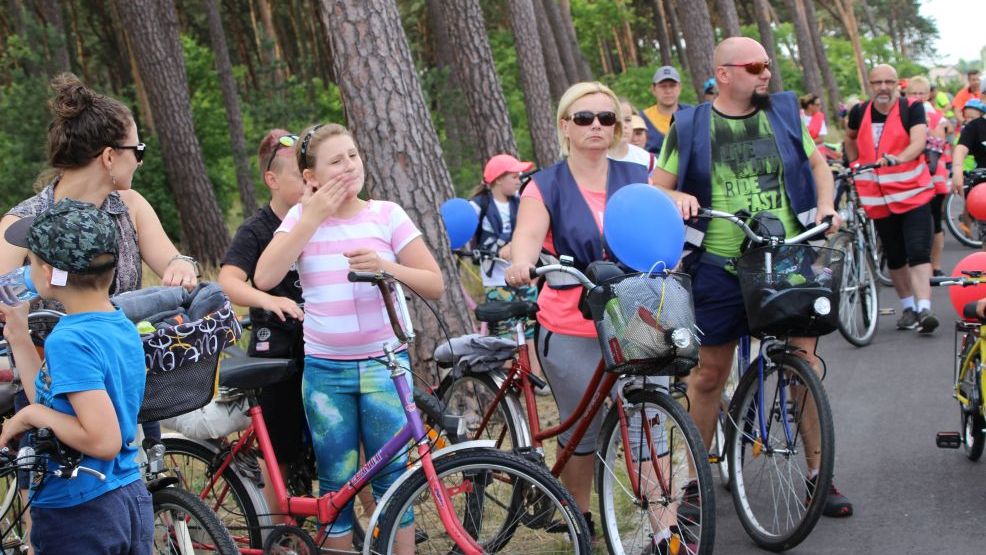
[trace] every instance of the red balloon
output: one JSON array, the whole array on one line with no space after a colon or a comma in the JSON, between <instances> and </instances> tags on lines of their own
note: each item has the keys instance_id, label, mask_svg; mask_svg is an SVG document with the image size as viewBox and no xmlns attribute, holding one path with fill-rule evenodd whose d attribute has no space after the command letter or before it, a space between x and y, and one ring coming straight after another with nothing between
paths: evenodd
<instances>
[{"instance_id":1,"label":"red balloon","mask_svg":"<svg viewBox=\"0 0 986 555\"><path fill-rule=\"evenodd\" d=\"M982 221L986 220L986 187L980 186L976 186L968 193L966 200L966 206L970 215L971 215L976 219Z\"/></svg>"},{"instance_id":2,"label":"red balloon","mask_svg":"<svg viewBox=\"0 0 986 555\"><path fill-rule=\"evenodd\" d=\"M966 304L986 298L986 283L966 287L960 286L949 286L949 295L954 308L959 318L963 319L963 309ZM951 274L953 276L963 276L962 272L976 270L986 272L986 252L980 251L968 255L964 258L956 265Z\"/></svg>"}]
</instances>

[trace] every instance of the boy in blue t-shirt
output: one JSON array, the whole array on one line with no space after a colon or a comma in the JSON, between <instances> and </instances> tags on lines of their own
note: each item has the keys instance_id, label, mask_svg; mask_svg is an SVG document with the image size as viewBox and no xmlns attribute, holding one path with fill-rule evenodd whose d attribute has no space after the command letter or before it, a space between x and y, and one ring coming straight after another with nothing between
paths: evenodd
<instances>
[{"instance_id":1,"label":"boy in blue t-shirt","mask_svg":"<svg viewBox=\"0 0 986 555\"><path fill-rule=\"evenodd\" d=\"M29 249L31 278L40 296L60 301L67 311L45 341L45 359L42 363L31 341L26 322L27 302L13 307L0 303L0 312L7 322L3 332L17 361L26 394L33 402L4 423L0 436L0 445L6 445L21 433L36 428L50 428L62 443L84 454L80 465L105 473L105 481L83 472L70 481L45 474L43 487L31 484L31 541L36 553L152 553L153 517L151 497L141 479L134 444L138 413L143 397L145 370L143 348L136 327L110 302L108 293L116 265L118 249L116 228L110 216L89 204L65 198L37 217L20 219L8 228L4 236L9 243Z\"/></svg>"}]
</instances>

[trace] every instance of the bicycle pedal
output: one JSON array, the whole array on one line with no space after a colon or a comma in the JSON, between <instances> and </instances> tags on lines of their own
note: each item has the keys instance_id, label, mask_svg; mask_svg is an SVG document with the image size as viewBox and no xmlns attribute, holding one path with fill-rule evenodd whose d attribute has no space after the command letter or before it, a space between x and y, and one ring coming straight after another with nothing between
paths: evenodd
<instances>
[{"instance_id":1,"label":"bicycle pedal","mask_svg":"<svg viewBox=\"0 0 986 555\"><path fill-rule=\"evenodd\" d=\"M949 449L958 449L962 444L962 438L960 432L938 432L936 435L936 444L938 448Z\"/></svg>"},{"instance_id":2,"label":"bicycle pedal","mask_svg":"<svg viewBox=\"0 0 986 555\"><path fill-rule=\"evenodd\" d=\"M888 307L886 308L880 308L879 311L879 315L882 316L891 316L896 315L896 309L892 307Z\"/></svg>"},{"instance_id":3,"label":"bicycle pedal","mask_svg":"<svg viewBox=\"0 0 986 555\"><path fill-rule=\"evenodd\" d=\"M708 460L710 464L718 464L720 463L722 459L720 456L711 454L708 456Z\"/></svg>"}]
</instances>

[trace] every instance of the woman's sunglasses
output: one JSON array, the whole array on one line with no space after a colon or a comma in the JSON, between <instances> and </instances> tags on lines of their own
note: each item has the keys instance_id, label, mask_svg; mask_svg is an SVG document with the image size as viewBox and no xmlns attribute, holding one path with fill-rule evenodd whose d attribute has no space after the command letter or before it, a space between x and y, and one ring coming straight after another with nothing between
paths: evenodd
<instances>
[{"instance_id":1,"label":"woman's sunglasses","mask_svg":"<svg viewBox=\"0 0 986 555\"><path fill-rule=\"evenodd\" d=\"M286 135L279 138L277 143L273 149L266 164L265 172L270 171L273 160L276 156L279 150L283 148L293 148L299 137L295 135Z\"/></svg>"},{"instance_id":2,"label":"woman's sunglasses","mask_svg":"<svg viewBox=\"0 0 986 555\"><path fill-rule=\"evenodd\" d=\"M142 163L146 146L144 143L140 143L136 145L110 145L110 147L116 149L120 149L133 150L135 158L138 163Z\"/></svg>"},{"instance_id":3,"label":"woman's sunglasses","mask_svg":"<svg viewBox=\"0 0 986 555\"><path fill-rule=\"evenodd\" d=\"M765 70L769 69L770 61L766 60L767 61L759 61L742 64L721 64L725 67L739 67L744 68L747 73L754 75L761 75Z\"/></svg>"},{"instance_id":4,"label":"woman's sunglasses","mask_svg":"<svg viewBox=\"0 0 986 555\"><path fill-rule=\"evenodd\" d=\"M576 126L590 126L596 118L601 125L607 127L615 125L617 118L616 113L611 111L604 111L596 113L589 111L579 111L563 119L570 119Z\"/></svg>"}]
</instances>

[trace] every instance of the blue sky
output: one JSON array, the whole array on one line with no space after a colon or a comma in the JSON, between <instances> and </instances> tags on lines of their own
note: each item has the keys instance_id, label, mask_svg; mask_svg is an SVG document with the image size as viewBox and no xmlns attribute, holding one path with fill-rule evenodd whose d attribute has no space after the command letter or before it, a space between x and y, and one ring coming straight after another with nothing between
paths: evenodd
<instances>
[{"instance_id":1,"label":"blue sky","mask_svg":"<svg viewBox=\"0 0 986 555\"><path fill-rule=\"evenodd\" d=\"M936 65L955 64L960 58L968 60L979 59L980 50L986 43L986 35L983 31L986 20L982 12L983 5L975 0L921 0L921 15L932 17L936 20L940 35L937 43L938 59L928 61Z\"/></svg>"}]
</instances>

